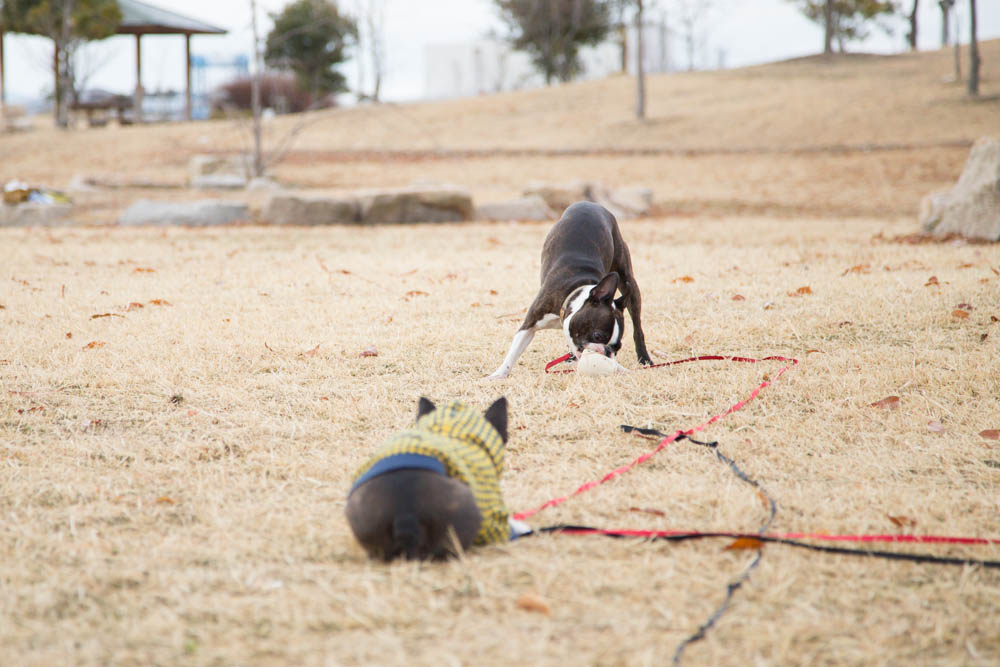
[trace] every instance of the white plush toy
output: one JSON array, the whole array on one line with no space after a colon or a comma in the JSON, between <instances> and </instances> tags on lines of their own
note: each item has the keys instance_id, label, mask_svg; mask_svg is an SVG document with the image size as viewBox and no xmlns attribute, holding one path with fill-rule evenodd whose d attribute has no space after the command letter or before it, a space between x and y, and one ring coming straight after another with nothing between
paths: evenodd
<instances>
[{"instance_id":1,"label":"white plush toy","mask_svg":"<svg viewBox=\"0 0 1000 667\"><path fill-rule=\"evenodd\" d=\"M625 370L617 361L598 352L590 350L585 350L581 356L577 364L577 371L583 375L592 376L598 376L609 375L618 372L624 372Z\"/></svg>"}]
</instances>

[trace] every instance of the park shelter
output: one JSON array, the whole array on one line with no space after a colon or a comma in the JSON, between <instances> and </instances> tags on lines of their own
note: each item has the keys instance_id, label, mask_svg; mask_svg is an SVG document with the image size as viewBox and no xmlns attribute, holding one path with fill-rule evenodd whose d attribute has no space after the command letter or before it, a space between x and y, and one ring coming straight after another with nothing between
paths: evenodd
<instances>
[{"instance_id":1,"label":"park shelter","mask_svg":"<svg viewBox=\"0 0 1000 667\"><path fill-rule=\"evenodd\" d=\"M141 121L143 93L141 82L142 62L142 47L141 40L144 35L161 35L170 34L183 35L185 39L185 62L186 80L185 103L185 117L190 121L192 112L191 36L197 34L225 34L227 30L136 0L117 0L122 16L121 22L115 34L135 35L136 51L136 84L134 98L134 108L137 121ZM0 108L5 102L3 47L4 26L0 25Z\"/></svg>"}]
</instances>

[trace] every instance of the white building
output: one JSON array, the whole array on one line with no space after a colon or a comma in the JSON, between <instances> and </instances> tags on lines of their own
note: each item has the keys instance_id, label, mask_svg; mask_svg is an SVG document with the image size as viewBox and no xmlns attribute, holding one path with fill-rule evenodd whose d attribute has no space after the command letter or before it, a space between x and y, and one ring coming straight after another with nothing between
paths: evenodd
<instances>
[{"instance_id":1,"label":"white building","mask_svg":"<svg viewBox=\"0 0 1000 667\"><path fill-rule=\"evenodd\" d=\"M444 99L540 87L544 85L544 77L535 69L528 54L522 51L515 51L505 42L495 38L468 42L429 44L424 51L424 99ZM620 42L616 37L594 47L584 47L580 52L582 71L579 80L601 78L621 72L623 56ZM674 70L670 54L668 29L664 23L646 23L643 32L644 69L648 73L660 73ZM635 47L636 28L630 27L627 32L626 51L627 73L634 74L636 68Z\"/></svg>"}]
</instances>

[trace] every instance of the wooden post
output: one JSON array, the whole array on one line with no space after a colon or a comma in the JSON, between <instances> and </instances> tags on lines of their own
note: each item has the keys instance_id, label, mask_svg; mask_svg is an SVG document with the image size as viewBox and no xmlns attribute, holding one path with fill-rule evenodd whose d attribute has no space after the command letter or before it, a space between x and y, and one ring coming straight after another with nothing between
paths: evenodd
<instances>
[{"instance_id":1,"label":"wooden post","mask_svg":"<svg viewBox=\"0 0 1000 667\"><path fill-rule=\"evenodd\" d=\"M136 34L136 85L134 99L134 114L136 123L141 123L143 116L142 107L144 91L142 87L141 76L142 69L141 62L141 34Z\"/></svg>"},{"instance_id":2,"label":"wooden post","mask_svg":"<svg viewBox=\"0 0 1000 667\"><path fill-rule=\"evenodd\" d=\"M187 121L192 121L192 88L191 55L191 33L185 33L185 52L186 74L186 88L185 111L185 117Z\"/></svg>"}]
</instances>

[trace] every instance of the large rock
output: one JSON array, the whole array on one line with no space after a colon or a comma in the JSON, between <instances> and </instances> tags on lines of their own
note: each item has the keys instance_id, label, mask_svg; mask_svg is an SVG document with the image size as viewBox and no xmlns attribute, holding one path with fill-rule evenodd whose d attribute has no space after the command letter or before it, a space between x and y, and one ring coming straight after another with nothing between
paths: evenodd
<instances>
[{"instance_id":1,"label":"large rock","mask_svg":"<svg viewBox=\"0 0 1000 667\"><path fill-rule=\"evenodd\" d=\"M948 192L931 194L921 203L920 222L923 231L937 235L958 234L969 238L996 241L1000 240L1000 138L981 138L973 145L962 173L955 187Z\"/></svg>"},{"instance_id":2,"label":"large rock","mask_svg":"<svg viewBox=\"0 0 1000 667\"><path fill-rule=\"evenodd\" d=\"M65 224L70 222L69 217L73 210L72 205L63 203L47 204L26 202L13 205L0 203L0 227L13 226L27 226L38 225L45 226Z\"/></svg>"},{"instance_id":3,"label":"large rock","mask_svg":"<svg viewBox=\"0 0 1000 667\"><path fill-rule=\"evenodd\" d=\"M560 214L570 205L579 201L588 201L600 204L606 208L619 220L640 217L648 214L652 206L653 193L651 189L643 187L628 187L612 190L597 182L581 181L574 181L560 184L533 182L528 185L524 192L525 196L539 196L555 211Z\"/></svg>"},{"instance_id":4,"label":"large rock","mask_svg":"<svg viewBox=\"0 0 1000 667\"><path fill-rule=\"evenodd\" d=\"M178 225L201 226L221 225L250 219L248 206L243 202L211 199L183 202L143 200L136 201L121 215L118 222L122 225Z\"/></svg>"},{"instance_id":5,"label":"large rock","mask_svg":"<svg viewBox=\"0 0 1000 667\"><path fill-rule=\"evenodd\" d=\"M476 208L476 219L492 221L547 221L556 219L559 215L554 212L540 195L531 195L517 199L483 204Z\"/></svg>"},{"instance_id":6,"label":"large rock","mask_svg":"<svg viewBox=\"0 0 1000 667\"><path fill-rule=\"evenodd\" d=\"M241 189L247 186L248 180L247 166L242 156L236 155L223 156L209 155L195 155L189 161L189 182L191 187L202 189Z\"/></svg>"},{"instance_id":7,"label":"large rock","mask_svg":"<svg viewBox=\"0 0 1000 667\"><path fill-rule=\"evenodd\" d=\"M592 201L592 195L595 184L583 181L574 181L558 184L535 182L529 183L523 194L527 196L537 196L543 199L551 209L560 214L570 205L579 201Z\"/></svg>"},{"instance_id":8,"label":"large rock","mask_svg":"<svg viewBox=\"0 0 1000 667\"><path fill-rule=\"evenodd\" d=\"M473 219L475 212L471 196L466 189L455 186L432 187L428 186L374 190L359 193L360 215L362 223L398 223L466 221Z\"/></svg>"},{"instance_id":9,"label":"large rock","mask_svg":"<svg viewBox=\"0 0 1000 667\"><path fill-rule=\"evenodd\" d=\"M360 222L360 204L357 198L352 196L335 197L315 194L282 193L273 195L269 200L262 215L264 222L279 225L320 225Z\"/></svg>"}]
</instances>

